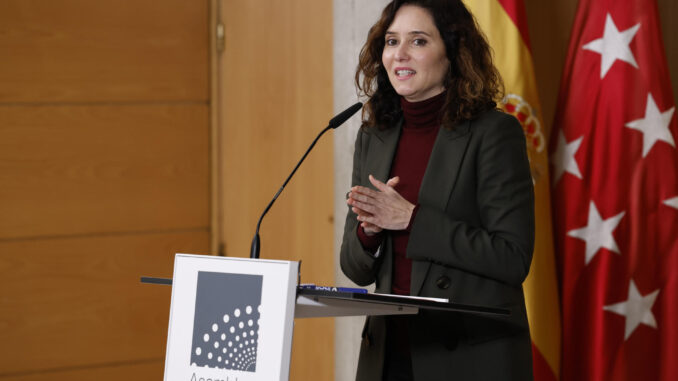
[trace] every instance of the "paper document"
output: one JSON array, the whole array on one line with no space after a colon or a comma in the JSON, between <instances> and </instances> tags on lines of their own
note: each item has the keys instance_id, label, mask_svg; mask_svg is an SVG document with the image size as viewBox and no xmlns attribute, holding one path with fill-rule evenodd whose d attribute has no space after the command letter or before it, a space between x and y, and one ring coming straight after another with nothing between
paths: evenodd
<instances>
[{"instance_id":1,"label":"paper document","mask_svg":"<svg viewBox=\"0 0 678 381\"><path fill-rule=\"evenodd\" d=\"M449 303L449 299L445 298L424 297L416 296L407 296L403 295L389 294L376 293L374 294L385 296L389 296L403 298L407 298L415 300L425 300L439 302L445 303Z\"/></svg>"}]
</instances>

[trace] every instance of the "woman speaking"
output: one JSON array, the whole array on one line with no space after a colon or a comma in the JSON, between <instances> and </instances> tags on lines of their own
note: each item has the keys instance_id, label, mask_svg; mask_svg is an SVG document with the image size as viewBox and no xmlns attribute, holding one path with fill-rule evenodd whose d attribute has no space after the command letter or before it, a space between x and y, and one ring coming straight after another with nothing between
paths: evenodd
<instances>
[{"instance_id":1,"label":"woman speaking","mask_svg":"<svg viewBox=\"0 0 678 381\"><path fill-rule=\"evenodd\" d=\"M358 285L376 284L376 292L446 298L453 302L507 308L512 314L505 318L492 318L446 312L423 311L412 317L368 317L364 328L356 380L532 380L531 346L522 286L531 264L534 234L533 187L522 128L516 119L497 110L495 102L501 98L504 86L492 61L490 48L468 10L460 0L393 1L386 6L361 51L355 82L366 98L362 126L356 138L351 189L346 198L349 207L340 255L342 271Z\"/></svg>"}]
</instances>

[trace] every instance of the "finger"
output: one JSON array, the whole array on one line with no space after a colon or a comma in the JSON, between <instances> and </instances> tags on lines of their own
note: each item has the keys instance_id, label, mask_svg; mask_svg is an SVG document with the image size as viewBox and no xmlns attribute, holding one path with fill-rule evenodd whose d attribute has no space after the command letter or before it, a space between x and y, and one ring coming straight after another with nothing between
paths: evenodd
<instances>
[{"instance_id":1,"label":"finger","mask_svg":"<svg viewBox=\"0 0 678 381\"><path fill-rule=\"evenodd\" d=\"M356 207L357 205L357 203L364 203L369 204L358 199L356 195L354 195L346 201L348 205L352 207Z\"/></svg>"},{"instance_id":2,"label":"finger","mask_svg":"<svg viewBox=\"0 0 678 381\"><path fill-rule=\"evenodd\" d=\"M361 216L358 216L358 220L362 222L360 223L366 223L374 225L380 228L381 228L379 221L375 216L369 215L365 215Z\"/></svg>"},{"instance_id":3,"label":"finger","mask_svg":"<svg viewBox=\"0 0 678 381\"><path fill-rule=\"evenodd\" d=\"M361 223L361 226L365 232L372 233L378 233L382 231L382 229L376 225L365 222Z\"/></svg>"},{"instance_id":4,"label":"finger","mask_svg":"<svg viewBox=\"0 0 678 381\"><path fill-rule=\"evenodd\" d=\"M362 194L363 193L352 192L351 195L351 200L358 201L371 204L375 204L376 202L376 194L372 195Z\"/></svg>"},{"instance_id":5,"label":"finger","mask_svg":"<svg viewBox=\"0 0 678 381\"><path fill-rule=\"evenodd\" d=\"M378 192L374 190L367 187L360 186L356 186L351 189L351 194L354 195L359 195L357 194L364 195L370 197L376 197L378 193Z\"/></svg>"},{"instance_id":6,"label":"finger","mask_svg":"<svg viewBox=\"0 0 678 381\"><path fill-rule=\"evenodd\" d=\"M372 214L362 209L355 207L353 207L352 210L352 212L358 215L370 215Z\"/></svg>"},{"instance_id":7,"label":"finger","mask_svg":"<svg viewBox=\"0 0 678 381\"><path fill-rule=\"evenodd\" d=\"M385 192L392 188L389 187L389 186L378 180L371 175L369 175L369 179L372 184L378 189L383 192Z\"/></svg>"},{"instance_id":8,"label":"finger","mask_svg":"<svg viewBox=\"0 0 678 381\"><path fill-rule=\"evenodd\" d=\"M386 185L390 186L391 187L395 187L399 182L399 176L395 176L387 181Z\"/></svg>"},{"instance_id":9,"label":"finger","mask_svg":"<svg viewBox=\"0 0 678 381\"><path fill-rule=\"evenodd\" d=\"M374 214L377 210L377 208L373 205L368 203L364 203L359 201L354 201L351 205L354 207L358 208L370 214Z\"/></svg>"},{"instance_id":10,"label":"finger","mask_svg":"<svg viewBox=\"0 0 678 381\"><path fill-rule=\"evenodd\" d=\"M382 229L376 226L370 224L369 226L364 226L361 224L362 227L365 233L369 236L377 234L381 232L383 230Z\"/></svg>"}]
</instances>

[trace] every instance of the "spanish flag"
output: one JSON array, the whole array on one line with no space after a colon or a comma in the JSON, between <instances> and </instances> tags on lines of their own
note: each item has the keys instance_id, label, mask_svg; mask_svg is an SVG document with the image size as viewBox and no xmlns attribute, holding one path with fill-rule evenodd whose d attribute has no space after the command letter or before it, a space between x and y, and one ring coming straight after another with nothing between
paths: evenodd
<instances>
[{"instance_id":1,"label":"spanish flag","mask_svg":"<svg viewBox=\"0 0 678 381\"><path fill-rule=\"evenodd\" d=\"M550 205L547 141L547 131L542 121L530 45L524 4L523 0L464 0L485 34L494 52L495 63L503 78L505 86L505 97L501 107L507 112L516 116L522 125L527 139L528 152L535 189L536 237L534 254L530 272L523 286L525 294L533 346L534 376L535 381L559 380L561 332L557 283L552 234L552 225Z\"/></svg>"}]
</instances>

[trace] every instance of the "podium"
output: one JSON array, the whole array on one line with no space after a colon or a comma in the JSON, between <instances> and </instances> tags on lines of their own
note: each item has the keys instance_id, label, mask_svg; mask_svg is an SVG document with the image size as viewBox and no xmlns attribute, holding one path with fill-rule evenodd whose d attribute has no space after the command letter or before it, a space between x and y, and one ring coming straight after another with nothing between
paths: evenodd
<instances>
[{"instance_id":1,"label":"podium","mask_svg":"<svg viewBox=\"0 0 678 381\"><path fill-rule=\"evenodd\" d=\"M172 289L164 381L197 381L204 380L223 381L288 380L291 355L294 318L301 318L409 314L415 314L424 309L490 316L509 315L507 309L451 303L447 300L335 290L299 288L299 262L288 261L235 258L182 254L176 254L173 279L144 277L140 280L145 283L171 285Z\"/></svg>"}]
</instances>

